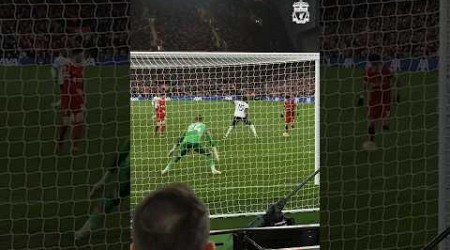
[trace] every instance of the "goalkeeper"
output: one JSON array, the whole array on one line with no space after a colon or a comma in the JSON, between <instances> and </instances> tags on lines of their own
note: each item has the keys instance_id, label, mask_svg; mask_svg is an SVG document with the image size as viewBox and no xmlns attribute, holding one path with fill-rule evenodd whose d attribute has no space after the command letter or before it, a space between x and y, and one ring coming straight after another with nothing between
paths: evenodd
<instances>
[{"instance_id":1,"label":"goalkeeper","mask_svg":"<svg viewBox=\"0 0 450 250\"><path fill-rule=\"evenodd\" d=\"M171 157L170 161L166 167L161 173L163 175L167 173L173 166L176 163L181 160L181 158L190 152L194 151L207 157L208 159L212 174L221 174L221 172L215 169L215 162L218 161L218 155L217 150L210 134L206 125L202 121L203 119L201 115L195 116L195 122L189 125L187 129L178 140L176 145L170 150L169 155ZM204 135L212 149L212 152L209 150L202 147L201 142ZM175 154L176 148L179 148L179 154Z\"/></svg>"},{"instance_id":2,"label":"goalkeeper","mask_svg":"<svg viewBox=\"0 0 450 250\"><path fill-rule=\"evenodd\" d=\"M113 168L109 169L99 182L96 183L93 188L90 195L91 197L105 186L104 185L112 180L119 180L119 197L105 197L96 205L90 216L83 226L75 233L75 239L80 240L85 237L91 232L98 229L102 226L102 214L108 214L116 210L119 206L122 200L130 196L130 144L129 139L121 148L117 157L113 164Z\"/></svg>"}]
</instances>

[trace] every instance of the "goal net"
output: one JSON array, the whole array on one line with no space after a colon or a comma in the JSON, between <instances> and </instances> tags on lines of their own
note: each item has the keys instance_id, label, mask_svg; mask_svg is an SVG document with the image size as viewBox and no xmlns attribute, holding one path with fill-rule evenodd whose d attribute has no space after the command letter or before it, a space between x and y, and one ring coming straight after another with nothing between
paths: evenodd
<instances>
[{"instance_id":1,"label":"goal net","mask_svg":"<svg viewBox=\"0 0 450 250\"><path fill-rule=\"evenodd\" d=\"M390 1L321 1L322 17L322 41L321 109L323 128L321 132L322 137L321 204L327 204L321 215L321 248L328 249L422 249L438 232L438 214L439 108L438 52L439 44L439 1L412 1L408 0ZM367 98L359 105L359 97L364 91L363 77L366 66L370 65L368 59L371 54L379 55L384 65L394 71L399 81L392 89L392 101L388 127L383 129L379 122L375 127L375 142L379 149L369 152L362 149L363 143L368 140Z\"/></svg>"},{"instance_id":2,"label":"goal net","mask_svg":"<svg viewBox=\"0 0 450 250\"><path fill-rule=\"evenodd\" d=\"M146 194L167 183L186 182L208 206L212 217L221 217L258 214L265 212L269 205L288 194L295 186L318 168L319 160L318 134L319 108L319 54L259 53L144 52L131 52L131 86L132 190L132 206L136 205ZM208 155L193 153L197 149L190 150L162 176L162 172L174 156L168 157L168 152L198 115L203 116L203 121L208 127L220 157L215 168L223 173L216 175L211 174ZM306 185L292 201L287 204L287 211L315 211L319 209L319 192L318 178ZM155 113L155 97L161 98L165 95L166 102L165 133L155 133L155 125L158 120L158 112ZM288 94L296 103L295 122L285 135L285 117L283 103ZM248 99L248 119L234 119L235 105L233 100L242 100L243 96ZM175 152L175 157L180 154L184 146L180 144ZM201 142L207 152L212 151L207 142ZM237 124L224 139L234 120Z\"/></svg>"},{"instance_id":3,"label":"goal net","mask_svg":"<svg viewBox=\"0 0 450 250\"><path fill-rule=\"evenodd\" d=\"M2 169L0 176L1 181L0 196L0 225L0 249L107 249L123 249L129 246L129 230L128 201L122 202L121 208L112 212L100 221L97 228L84 238L76 242L74 232L82 227L89 216L94 203L102 198L103 194L90 198L89 193L91 188L112 165L121 144L129 137L128 58L128 0L106 0L100 1L60 0L1 0L0 5L0 163ZM52 65L60 52L67 52L75 48L83 48L85 53L84 84L86 103L84 128L77 152L72 153L70 148L71 128L66 132L64 145L59 153L55 153L61 123L60 108L57 103L60 97L59 80L51 74Z\"/></svg>"},{"instance_id":4,"label":"goal net","mask_svg":"<svg viewBox=\"0 0 450 250\"><path fill-rule=\"evenodd\" d=\"M439 91L440 95L440 141L440 168L439 173L440 177L439 214L439 234L450 227L450 143L450 64L450 4L446 1L440 1L440 10L439 14L440 22L440 49L439 53L440 59L440 75L439 79L440 85ZM450 249L450 237L446 237L442 242L439 249Z\"/></svg>"}]
</instances>

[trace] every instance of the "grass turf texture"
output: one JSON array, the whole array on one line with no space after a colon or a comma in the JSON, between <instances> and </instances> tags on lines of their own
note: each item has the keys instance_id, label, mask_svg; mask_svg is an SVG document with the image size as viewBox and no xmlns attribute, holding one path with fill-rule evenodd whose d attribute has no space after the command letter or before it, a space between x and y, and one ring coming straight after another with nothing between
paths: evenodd
<instances>
[{"instance_id":1,"label":"grass turf texture","mask_svg":"<svg viewBox=\"0 0 450 250\"><path fill-rule=\"evenodd\" d=\"M174 182L186 182L208 206L212 215L237 214L256 212L264 212L269 204L288 194L299 182L314 171L314 104L299 105L299 119L289 138L283 138L284 124L281 114L283 102L250 101L251 120L255 125L260 138L255 140L250 130L241 124L231 134L227 140L222 139L233 117L234 103L224 101L170 101L167 105L167 134L161 137L154 137L153 113L151 101L134 101L131 105L132 129L132 160L133 164L132 179L132 204L139 202L145 194L163 185ZM213 176L204 157L198 155L185 157L164 177L160 172L169 161L167 154L179 136L193 120L196 114L201 114L218 144L217 148L221 159L216 168L224 173ZM288 204L286 208L305 209L318 208L318 187L311 182Z\"/></svg>"},{"instance_id":2,"label":"grass turf texture","mask_svg":"<svg viewBox=\"0 0 450 250\"><path fill-rule=\"evenodd\" d=\"M87 134L88 142L82 144L78 155L72 157L66 144L66 151L59 156L55 156L54 151L59 115L58 108L51 107L51 103L58 99L58 86L54 85L50 75L50 66L29 66L27 67L0 67L0 164L3 169L0 174L0 249L47 249L51 250L62 249L125 249L128 243L128 231L120 228L129 228L129 216L124 212L121 217L118 213L107 217L105 223L111 230L101 230L93 235L91 242L87 239L78 245L74 243L74 230L82 226L86 219L90 209L88 196L91 185L100 179L105 169L111 166L119 144L129 136L129 98L128 67L87 67L85 84L87 95ZM122 211L127 210L127 205L123 204ZM103 245L109 243L108 248Z\"/></svg>"},{"instance_id":3,"label":"grass turf texture","mask_svg":"<svg viewBox=\"0 0 450 250\"><path fill-rule=\"evenodd\" d=\"M322 69L321 88L321 136L322 166L321 181L321 238L324 249L419 249L436 234L437 222L438 144L437 131L437 73L403 73L401 77L406 84L401 90L401 103L393 109L391 129L376 138L381 147L378 151L368 154L359 150L367 130L364 109L355 106L361 85L361 70L335 68ZM33 67L0 67L0 159L1 165L7 170L0 173L0 245L17 249L75 249L73 242L73 230L82 225L88 212L87 192L90 186L100 178L104 167L99 162L109 166L117 146L117 138L128 135L129 99L128 68L107 68L89 69L87 89L89 102L88 107L88 153L72 158L66 153L57 158L52 153L57 124L56 111L48 105L55 100L56 87L48 80L50 69L43 66ZM111 216L106 223L115 230L96 233L91 241L95 249L105 249L100 243L107 242L111 244L110 249L121 249L120 240L126 241L127 237L120 238L121 231L117 223L118 216ZM212 225L214 229L244 226L250 219L242 218L213 220ZM195 159L200 163L199 170L176 165L174 171L201 175L202 180L209 179L205 160ZM225 117L225 127L218 131L212 128L217 138L221 136L230 119L232 108L228 108ZM174 140L166 140L164 155ZM235 140L240 132L236 129L230 139ZM250 131L243 130L245 138L251 139ZM223 145L219 144L220 154L224 157ZM159 161L157 171L167 162ZM128 216L123 216L124 224L128 224ZM156 147L148 144L148 152ZM92 249L90 245L78 249ZM151 124L147 119L141 124ZM124 121L118 125L116 120ZM176 179L172 173L169 178Z\"/></svg>"},{"instance_id":4,"label":"grass turf texture","mask_svg":"<svg viewBox=\"0 0 450 250\"><path fill-rule=\"evenodd\" d=\"M358 69L324 68L322 72L321 85L321 200L321 247L325 249L420 249L437 234L438 166L438 78L436 73L414 73L404 72L399 75L403 85L400 89L400 102L392 107L390 130L376 134L376 141L380 149L371 153L361 151L362 142L367 139L367 124L365 108L355 106L359 94L362 90L362 71Z\"/></svg>"}]
</instances>

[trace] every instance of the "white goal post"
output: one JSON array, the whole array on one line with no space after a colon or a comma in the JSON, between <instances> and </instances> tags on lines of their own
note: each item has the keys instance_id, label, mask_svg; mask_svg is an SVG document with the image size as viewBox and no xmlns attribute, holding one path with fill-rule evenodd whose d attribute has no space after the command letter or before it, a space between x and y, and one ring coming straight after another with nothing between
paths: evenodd
<instances>
[{"instance_id":1,"label":"white goal post","mask_svg":"<svg viewBox=\"0 0 450 250\"><path fill-rule=\"evenodd\" d=\"M440 120L439 124L440 134L439 138L440 142L439 161L440 168L439 173L440 184L439 193L439 228L438 233L440 233L450 226L450 5L447 0L441 0L440 5L439 16L440 32L439 71L439 82L440 116ZM448 237L440 243L440 249L450 249L450 237Z\"/></svg>"},{"instance_id":2,"label":"white goal post","mask_svg":"<svg viewBox=\"0 0 450 250\"><path fill-rule=\"evenodd\" d=\"M146 194L163 185L172 182L186 182L208 206L211 217L225 217L262 214L270 204L286 195L305 178L319 168L320 160L320 127L319 123L320 91L320 53L238 53L216 52L131 52L130 63L131 114L132 162L132 206L136 205ZM162 176L161 171L170 159L166 154L176 141L178 135L183 132L192 120L192 113L206 114L205 122L213 132L213 138L219 141L217 147L221 157L217 167L223 174L214 176L209 173L201 156L187 156L175 164L167 176ZM228 128L234 108L225 101L249 95L250 114L260 138L253 141L250 131L238 124L228 139L220 139ZM319 210L319 174L286 207L286 212L310 212ZM153 98L166 93L167 103L167 131L161 136L153 135L154 124L150 118L154 112L150 103ZM298 104L295 125L286 137L284 132L285 128L285 120L279 117L283 109L283 102L286 95L294 96ZM189 87L199 84L193 90ZM311 116L301 117L304 113Z\"/></svg>"}]
</instances>

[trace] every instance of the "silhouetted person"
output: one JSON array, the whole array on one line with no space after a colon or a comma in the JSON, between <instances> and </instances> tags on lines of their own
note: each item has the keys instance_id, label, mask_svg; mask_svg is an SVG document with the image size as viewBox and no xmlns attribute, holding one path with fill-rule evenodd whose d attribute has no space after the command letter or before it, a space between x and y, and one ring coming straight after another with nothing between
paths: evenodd
<instances>
[{"instance_id":1,"label":"silhouetted person","mask_svg":"<svg viewBox=\"0 0 450 250\"><path fill-rule=\"evenodd\" d=\"M188 187L182 184L172 184L151 194L139 204L135 211L133 223L133 242L131 246L131 250L211 250L215 249L214 244L208 241L209 237L209 220L208 211L205 206Z\"/></svg>"}]
</instances>

